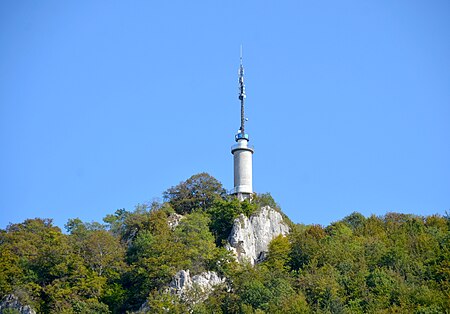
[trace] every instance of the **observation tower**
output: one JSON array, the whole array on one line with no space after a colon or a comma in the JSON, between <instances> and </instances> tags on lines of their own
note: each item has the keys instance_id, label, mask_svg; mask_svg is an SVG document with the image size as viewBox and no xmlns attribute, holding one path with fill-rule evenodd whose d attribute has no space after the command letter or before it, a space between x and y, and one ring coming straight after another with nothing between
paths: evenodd
<instances>
[{"instance_id":1,"label":"observation tower","mask_svg":"<svg viewBox=\"0 0 450 314\"><path fill-rule=\"evenodd\" d=\"M242 48L241 46L240 61L240 65L238 73L239 81L239 98L241 106L240 128L235 136L235 140L237 143L231 147L231 152L234 157L234 187L232 193L234 195L240 200L251 199L253 193L252 182L252 158L254 151L253 147L248 144L249 140L249 136L245 131L245 120L246 122L244 103L246 97L244 79L244 69L242 59Z\"/></svg>"}]
</instances>

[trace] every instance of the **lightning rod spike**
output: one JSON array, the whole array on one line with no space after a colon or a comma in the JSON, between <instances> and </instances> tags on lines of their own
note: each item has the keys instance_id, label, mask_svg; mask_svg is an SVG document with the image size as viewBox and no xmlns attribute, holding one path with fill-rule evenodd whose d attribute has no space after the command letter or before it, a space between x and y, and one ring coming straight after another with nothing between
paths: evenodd
<instances>
[{"instance_id":1,"label":"lightning rod spike","mask_svg":"<svg viewBox=\"0 0 450 314\"><path fill-rule=\"evenodd\" d=\"M240 46L240 63L242 66L243 62L243 52L242 43Z\"/></svg>"}]
</instances>

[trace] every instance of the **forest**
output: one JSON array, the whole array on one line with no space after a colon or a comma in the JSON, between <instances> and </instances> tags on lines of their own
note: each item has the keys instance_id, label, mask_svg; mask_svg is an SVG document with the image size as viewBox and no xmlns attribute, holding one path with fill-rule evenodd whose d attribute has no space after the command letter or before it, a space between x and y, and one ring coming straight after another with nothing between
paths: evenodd
<instances>
[{"instance_id":1,"label":"forest","mask_svg":"<svg viewBox=\"0 0 450 314\"><path fill-rule=\"evenodd\" d=\"M102 222L84 222L77 218L68 219L64 231L53 224L51 218L31 218L19 223L12 223L0 231L0 298L13 293L23 304L30 306L38 313L136 313L145 302L148 313L414 313L450 313L450 215L419 216L397 213L366 217L356 211L327 226L293 223L284 215L285 222L290 226L290 235L275 237L270 244L266 260L254 266L237 262L225 246L235 218L242 214L249 216L263 206L268 205L281 211L270 194L255 195L252 201L240 202L227 194L219 181L206 173L199 173L163 192L163 201L139 204L133 210L119 209L105 217ZM182 269L198 274L207 270L215 271L227 281L201 302L189 302L167 292L167 287L174 275ZM171 227L167 220L175 213L184 216L176 227ZM15 313L13 309L2 313Z\"/></svg>"}]
</instances>

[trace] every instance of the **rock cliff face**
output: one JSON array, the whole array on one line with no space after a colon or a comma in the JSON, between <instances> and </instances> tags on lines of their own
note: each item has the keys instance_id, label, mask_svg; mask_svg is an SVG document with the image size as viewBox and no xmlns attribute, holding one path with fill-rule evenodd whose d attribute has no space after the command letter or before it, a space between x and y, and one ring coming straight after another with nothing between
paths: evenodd
<instances>
[{"instance_id":1,"label":"rock cliff face","mask_svg":"<svg viewBox=\"0 0 450 314\"><path fill-rule=\"evenodd\" d=\"M254 214L249 218L242 214L237 218L235 219L233 227L228 240L229 244L225 247L230 251L234 252L239 262L247 261L253 265L263 260L268 250L268 246L271 240L281 234L286 236L289 232L289 228L284 222L280 213L268 206L266 206L261 208L258 212Z\"/></svg>"},{"instance_id":2,"label":"rock cliff face","mask_svg":"<svg viewBox=\"0 0 450 314\"><path fill-rule=\"evenodd\" d=\"M215 286L217 286L225 283L225 278L220 278L216 272L210 271L204 272L198 275L190 276L189 270L180 270L174 277L171 282L169 286L169 292L177 295L185 299L190 299L190 297L197 298L196 294L200 296L200 300L189 300L195 303L202 300L207 298L210 293L214 290ZM191 291L195 289L197 291Z\"/></svg>"},{"instance_id":3,"label":"rock cliff face","mask_svg":"<svg viewBox=\"0 0 450 314\"><path fill-rule=\"evenodd\" d=\"M185 302L191 305L194 305L207 299L209 295L213 292L216 287L226 282L224 278L219 277L217 273L212 271L208 271L191 277L189 270L181 270L176 273L168 287L165 291L165 293L169 293L177 296ZM132 313L139 314L152 312L146 301L138 311Z\"/></svg>"},{"instance_id":4,"label":"rock cliff face","mask_svg":"<svg viewBox=\"0 0 450 314\"><path fill-rule=\"evenodd\" d=\"M173 230L178 226L180 222L180 221L185 217L176 213L173 213L169 215L168 220L168 224L170 229Z\"/></svg>"},{"instance_id":5,"label":"rock cliff face","mask_svg":"<svg viewBox=\"0 0 450 314\"><path fill-rule=\"evenodd\" d=\"M31 314L36 314L36 313L30 306L26 305L22 305L19 300L15 295L11 294L10 294L6 296L5 296L0 303L0 313L6 312L8 310L12 312L10 313Z\"/></svg>"}]
</instances>

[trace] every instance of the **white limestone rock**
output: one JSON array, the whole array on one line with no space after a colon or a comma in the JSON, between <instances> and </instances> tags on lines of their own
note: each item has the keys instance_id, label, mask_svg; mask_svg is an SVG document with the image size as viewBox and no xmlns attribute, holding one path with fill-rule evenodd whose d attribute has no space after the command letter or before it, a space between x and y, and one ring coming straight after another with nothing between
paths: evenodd
<instances>
[{"instance_id":1,"label":"white limestone rock","mask_svg":"<svg viewBox=\"0 0 450 314\"><path fill-rule=\"evenodd\" d=\"M167 220L168 220L168 224L170 229L173 230L178 226L180 222L184 217L185 216L175 213L171 213L173 214L170 214Z\"/></svg>"},{"instance_id":2,"label":"white limestone rock","mask_svg":"<svg viewBox=\"0 0 450 314\"><path fill-rule=\"evenodd\" d=\"M207 299L210 294L220 285L225 284L226 280L223 278L219 277L217 273L212 271L208 271L191 277L189 270L181 270L176 273L168 287L164 292L175 295L191 306L192 306ZM147 300L135 314L147 313L152 312L148 305ZM166 309L167 313L170 310Z\"/></svg>"},{"instance_id":3,"label":"white limestone rock","mask_svg":"<svg viewBox=\"0 0 450 314\"><path fill-rule=\"evenodd\" d=\"M16 312L22 314L36 314L36 310L35 312L29 305L22 305L18 298L14 295L13 294L9 294L4 297L0 303L0 313L6 312L6 310L8 310Z\"/></svg>"},{"instance_id":4,"label":"white limestone rock","mask_svg":"<svg viewBox=\"0 0 450 314\"><path fill-rule=\"evenodd\" d=\"M202 294L202 298L206 299L208 296L214 289L217 286L225 283L225 278L219 277L217 273L212 271L208 271L191 277L189 271L190 270L180 270L174 277L169 285L169 292L176 295L180 296L182 298L186 298L189 293L194 289L195 289Z\"/></svg>"},{"instance_id":5,"label":"white limestone rock","mask_svg":"<svg viewBox=\"0 0 450 314\"><path fill-rule=\"evenodd\" d=\"M247 261L253 265L263 260L265 257L268 250L268 246L271 240L281 234L285 236L289 233L289 228L284 221L280 213L268 206L263 207L249 218L242 214L237 218L235 220L226 247L230 251L234 252L239 262L243 262Z\"/></svg>"}]
</instances>

